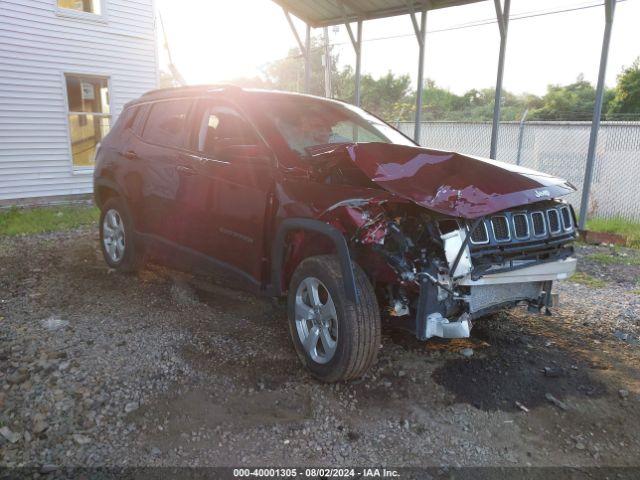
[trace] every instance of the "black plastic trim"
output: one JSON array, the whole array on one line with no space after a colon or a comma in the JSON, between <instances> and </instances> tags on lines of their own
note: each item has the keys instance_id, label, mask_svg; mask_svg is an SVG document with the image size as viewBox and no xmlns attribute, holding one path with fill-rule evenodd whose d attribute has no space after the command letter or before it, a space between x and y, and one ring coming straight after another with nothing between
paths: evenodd
<instances>
[{"instance_id":1,"label":"black plastic trim","mask_svg":"<svg viewBox=\"0 0 640 480\"><path fill-rule=\"evenodd\" d=\"M284 261L284 248L286 236L289 232L297 230L305 230L312 231L327 236L333 241L339 258L346 296L351 301L355 302L357 298L357 294L353 269L351 262L351 257L345 237L338 229L324 222L318 220L301 218L289 218L282 221L275 236L271 256L272 260L271 271L271 278L272 286L275 296L283 296L282 277L282 269Z\"/></svg>"}]
</instances>

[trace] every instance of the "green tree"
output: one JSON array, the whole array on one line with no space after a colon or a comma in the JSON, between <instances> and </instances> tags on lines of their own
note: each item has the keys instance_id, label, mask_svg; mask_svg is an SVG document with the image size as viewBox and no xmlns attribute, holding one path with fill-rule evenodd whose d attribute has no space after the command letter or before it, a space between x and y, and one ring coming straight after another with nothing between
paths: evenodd
<instances>
[{"instance_id":1,"label":"green tree","mask_svg":"<svg viewBox=\"0 0 640 480\"><path fill-rule=\"evenodd\" d=\"M271 83L276 89L288 91L297 91L301 92L304 90L305 72L305 60L298 48L290 49L287 57L268 64L264 71L267 81ZM322 59L324 52L324 45L323 40L318 37L312 37L311 42L311 67L310 90L311 94L324 96L325 91L324 82L324 69ZM338 55L332 52L332 47L330 47L332 78L337 74L337 67Z\"/></svg>"},{"instance_id":2,"label":"green tree","mask_svg":"<svg viewBox=\"0 0 640 480\"><path fill-rule=\"evenodd\" d=\"M397 116L401 115L403 100L405 100L410 91L411 80L409 75L405 75L395 76L390 70L387 74L375 80L371 75L364 75L361 79L361 105L367 110L382 118L390 121L397 120ZM355 77L352 77L350 84L355 84Z\"/></svg>"},{"instance_id":3,"label":"green tree","mask_svg":"<svg viewBox=\"0 0 640 480\"><path fill-rule=\"evenodd\" d=\"M410 92L410 77L406 75L395 76L391 71L377 80L370 75L362 75L361 80L361 104L364 108L385 119L395 119L402 108L401 103ZM263 86L288 91L303 91L305 74L304 70L305 64L304 59L298 49L291 49L287 57L269 64L264 71L266 79L242 79L235 83L242 86ZM338 69L339 56L330 49L332 84L332 97L354 103L355 97L355 75L352 67L348 66ZM319 38L312 38L311 59L310 93L323 96L325 92L324 68L322 58L324 51L323 41ZM255 85L261 82L265 85Z\"/></svg>"},{"instance_id":4,"label":"green tree","mask_svg":"<svg viewBox=\"0 0 640 480\"><path fill-rule=\"evenodd\" d=\"M502 95L501 121L519 121L525 110L529 110L528 120L591 120L593 113L595 98L595 88L580 75L575 82L568 85L548 85L546 94L542 97L527 93L517 95L505 90ZM431 79L427 79L423 93L423 119L441 121L491 121L494 109L494 88L472 89L460 95L438 86ZM395 75L390 71L378 79L368 74L361 77L361 106L391 123L398 121L412 121L415 115L416 91L410 88L411 81L409 75ZM304 59L297 48L290 50L288 57L268 64L260 77L237 79L233 83L241 86L278 89L288 91L304 91ZM618 77L618 84L615 90L606 89L603 110L613 115L619 114L640 113L640 57ZM353 68L349 65L338 69L339 57L331 48L332 97L353 103L355 92L355 77ZM325 96L323 59L324 47L322 38L313 37L311 52L311 76L310 93Z\"/></svg>"},{"instance_id":5,"label":"green tree","mask_svg":"<svg viewBox=\"0 0 640 480\"><path fill-rule=\"evenodd\" d=\"M629 68L624 69L617 79L617 83L607 113L611 115L620 114L636 114L640 115L640 57L638 57Z\"/></svg>"},{"instance_id":6,"label":"green tree","mask_svg":"<svg viewBox=\"0 0 640 480\"><path fill-rule=\"evenodd\" d=\"M531 118L546 120L589 120L592 118L595 102L595 89L592 84L584 80L584 78L581 74L574 83L565 86L555 85L549 85L545 95L542 99L544 105L532 112ZM607 105L613 95L611 90L607 90L605 94L603 111L607 111Z\"/></svg>"}]
</instances>

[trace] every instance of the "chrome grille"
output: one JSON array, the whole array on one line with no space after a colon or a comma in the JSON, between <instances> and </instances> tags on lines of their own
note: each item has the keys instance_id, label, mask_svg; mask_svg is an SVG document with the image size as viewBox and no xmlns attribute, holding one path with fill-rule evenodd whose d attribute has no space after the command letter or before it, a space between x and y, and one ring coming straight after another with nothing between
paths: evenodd
<instances>
[{"instance_id":1,"label":"chrome grille","mask_svg":"<svg viewBox=\"0 0 640 480\"><path fill-rule=\"evenodd\" d=\"M562 221L564 230L571 230L573 226L572 222L571 213L568 206L564 206L560 208L560 212L562 217Z\"/></svg>"},{"instance_id":2,"label":"chrome grille","mask_svg":"<svg viewBox=\"0 0 640 480\"><path fill-rule=\"evenodd\" d=\"M529 237L529 225L527 215L523 213L519 213L513 215L512 219L514 228L514 234L515 238L520 239L525 239Z\"/></svg>"},{"instance_id":3,"label":"chrome grille","mask_svg":"<svg viewBox=\"0 0 640 480\"><path fill-rule=\"evenodd\" d=\"M534 236L542 236L546 234L546 227L544 215L541 211L531 212L531 216L533 227L533 232Z\"/></svg>"},{"instance_id":4,"label":"chrome grille","mask_svg":"<svg viewBox=\"0 0 640 480\"><path fill-rule=\"evenodd\" d=\"M488 243L489 239L485 223L480 223L477 227L471 234L471 242L475 244L479 244Z\"/></svg>"},{"instance_id":5,"label":"chrome grille","mask_svg":"<svg viewBox=\"0 0 640 480\"><path fill-rule=\"evenodd\" d=\"M497 241L508 241L510 238L510 231L508 222L506 216L495 216L491 219L494 236Z\"/></svg>"},{"instance_id":6,"label":"chrome grille","mask_svg":"<svg viewBox=\"0 0 640 480\"><path fill-rule=\"evenodd\" d=\"M564 204L557 204L554 206L550 206L530 211L506 212L486 218L471 235L470 242L474 245L482 245L525 242L530 241L540 241L545 239L550 235L565 235L574 231L575 227L571 206Z\"/></svg>"},{"instance_id":7,"label":"chrome grille","mask_svg":"<svg viewBox=\"0 0 640 480\"><path fill-rule=\"evenodd\" d=\"M550 209L546 211L547 215L550 233L555 234L559 233L561 230L560 218L557 209Z\"/></svg>"}]
</instances>

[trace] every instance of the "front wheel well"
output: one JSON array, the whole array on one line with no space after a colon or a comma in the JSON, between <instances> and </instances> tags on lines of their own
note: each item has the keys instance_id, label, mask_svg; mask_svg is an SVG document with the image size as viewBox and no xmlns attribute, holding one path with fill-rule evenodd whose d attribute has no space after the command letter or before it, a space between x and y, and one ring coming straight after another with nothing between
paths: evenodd
<instances>
[{"instance_id":1,"label":"front wheel well","mask_svg":"<svg viewBox=\"0 0 640 480\"><path fill-rule=\"evenodd\" d=\"M111 198L119 197L120 195L118 191L108 186L101 185L95 187L94 196L95 204L100 208Z\"/></svg>"},{"instance_id":2,"label":"front wheel well","mask_svg":"<svg viewBox=\"0 0 640 480\"><path fill-rule=\"evenodd\" d=\"M348 245L343 233L333 226L327 223L318 220L305 218L289 218L283 220L276 233L272 247L271 258L271 284L275 296L282 296L286 290L283 272L286 268L285 261L285 250L288 234L294 232L304 232L304 235L311 234L328 241L329 248L335 249L335 253L339 261L346 294L349 300L356 302L356 292L355 279ZM325 246L322 253L328 253ZM293 263L300 263L295 261Z\"/></svg>"}]
</instances>

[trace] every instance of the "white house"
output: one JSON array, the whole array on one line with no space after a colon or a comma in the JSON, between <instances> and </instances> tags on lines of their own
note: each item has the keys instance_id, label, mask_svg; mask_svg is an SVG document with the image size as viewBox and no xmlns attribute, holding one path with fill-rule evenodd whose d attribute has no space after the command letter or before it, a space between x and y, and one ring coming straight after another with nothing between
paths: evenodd
<instances>
[{"instance_id":1,"label":"white house","mask_svg":"<svg viewBox=\"0 0 640 480\"><path fill-rule=\"evenodd\" d=\"M114 123L124 104L158 85L158 69L154 17L154 0L0 0L0 205L26 199L48 198L90 193L92 189L93 160L96 146Z\"/></svg>"}]
</instances>

